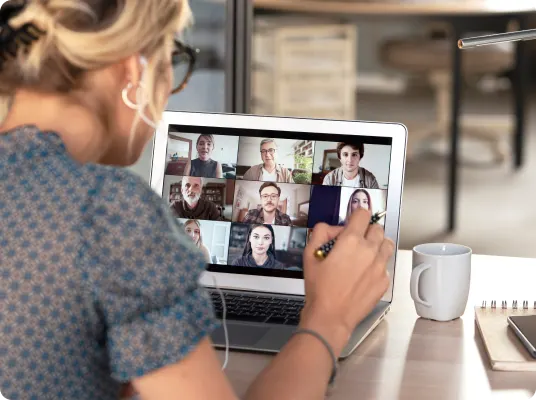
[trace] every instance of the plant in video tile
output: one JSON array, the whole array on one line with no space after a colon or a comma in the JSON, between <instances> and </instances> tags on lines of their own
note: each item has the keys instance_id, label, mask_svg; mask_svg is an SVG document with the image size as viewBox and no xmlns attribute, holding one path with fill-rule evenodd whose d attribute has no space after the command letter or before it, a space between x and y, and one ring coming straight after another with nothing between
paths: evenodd
<instances>
[{"instance_id":1,"label":"plant in video tile","mask_svg":"<svg viewBox=\"0 0 536 400\"><path fill-rule=\"evenodd\" d=\"M303 170L303 172L298 172L293 174L294 183L301 184L311 184L311 170L313 162L312 157L295 154L294 157L295 164L295 168L298 169Z\"/></svg>"}]
</instances>

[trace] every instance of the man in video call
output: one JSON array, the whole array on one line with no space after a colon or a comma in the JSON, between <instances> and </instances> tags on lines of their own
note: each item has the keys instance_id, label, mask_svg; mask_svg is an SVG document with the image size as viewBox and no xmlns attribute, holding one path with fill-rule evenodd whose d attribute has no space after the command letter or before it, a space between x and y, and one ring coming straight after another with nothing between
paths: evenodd
<instances>
[{"instance_id":1,"label":"man in video call","mask_svg":"<svg viewBox=\"0 0 536 400\"><path fill-rule=\"evenodd\" d=\"M277 145L274 139L263 139L260 144L260 150L262 162L261 164L255 165L248 169L245 173L243 177L244 180L251 180L290 183L294 183L291 172L277 163Z\"/></svg>"},{"instance_id":2,"label":"man in video call","mask_svg":"<svg viewBox=\"0 0 536 400\"><path fill-rule=\"evenodd\" d=\"M292 222L289 216L281 212L277 207L278 207L281 190L275 183L267 182L262 184L259 190L262 208L249 210L244 217L243 223L264 224L273 224L278 225L291 226Z\"/></svg>"},{"instance_id":3,"label":"man in video call","mask_svg":"<svg viewBox=\"0 0 536 400\"><path fill-rule=\"evenodd\" d=\"M203 186L203 179L199 177L194 177L186 176L182 178L181 185L182 200L174 201L171 206L178 218L213 220L222 220L221 214L216 204L201 197Z\"/></svg>"},{"instance_id":4,"label":"man in video call","mask_svg":"<svg viewBox=\"0 0 536 400\"><path fill-rule=\"evenodd\" d=\"M339 143L336 149L338 158L340 162L341 166L330 172L323 178L323 185L341 186L378 189L379 185L376 178L373 173L360 166L360 162L364 155L364 143Z\"/></svg>"}]
</instances>

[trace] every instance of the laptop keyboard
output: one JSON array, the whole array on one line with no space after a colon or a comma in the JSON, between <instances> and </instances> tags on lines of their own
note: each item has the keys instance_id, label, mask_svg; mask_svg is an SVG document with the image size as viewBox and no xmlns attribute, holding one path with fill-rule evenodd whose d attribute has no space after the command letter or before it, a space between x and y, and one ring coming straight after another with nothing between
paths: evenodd
<instances>
[{"instance_id":1,"label":"laptop keyboard","mask_svg":"<svg viewBox=\"0 0 536 400\"><path fill-rule=\"evenodd\" d=\"M279 297L272 297L264 295L256 295L237 293L223 292L226 308L226 319L253 322L270 323L292 325L298 325L301 311L304 305L304 300ZM210 291L217 318L223 319L223 306L220 295L217 291Z\"/></svg>"}]
</instances>

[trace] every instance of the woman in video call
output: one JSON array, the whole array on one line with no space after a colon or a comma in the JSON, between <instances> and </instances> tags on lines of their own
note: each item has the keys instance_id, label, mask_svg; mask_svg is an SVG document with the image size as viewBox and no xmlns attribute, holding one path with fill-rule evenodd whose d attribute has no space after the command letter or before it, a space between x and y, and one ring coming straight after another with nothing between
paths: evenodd
<instances>
[{"instance_id":1,"label":"woman in video call","mask_svg":"<svg viewBox=\"0 0 536 400\"><path fill-rule=\"evenodd\" d=\"M237 399L210 339L210 333L222 323L215 318L209 292L197 282L207 265L203 253L184 232L164 201L145 181L123 167L134 164L153 135L170 95L182 90L190 74L179 76L179 71L188 70L175 62L194 51L179 41L181 31L190 21L189 4L184 0L31 0L4 3L0 15L2 30L0 76L0 211L1 297L0 364L0 392L8 399L35 399L118 400L123 387L145 400L201 399ZM370 213L357 209L347 227L316 226L303 256L306 299L299 327L311 329L323 337L338 356L355 326L371 311L390 286L386 266L394 251L393 242L385 238L380 226L369 226ZM252 382L242 399L323 399L332 370L332 360L326 346L312 334L295 335ZM336 235L340 238L327 260L316 261L313 250ZM33 36L17 37L31 30ZM18 52L13 58L6 49Z\"/></svg>"},{"instance_id":2,"label":"woman in video call","mask_svg":"<svg viewBox=\"0 0 536 400\"><path fill-rule=\"evenodd\" d=\"M263 268L278 269L284 269L285 265L280 262L276 259L275 244L275 234L272 226L268 224L252 224L249 227L245 246L241 257L233 261L232 265L235 266Z\"/></svg>"},{"instance_id":3,"label":"woman in video call","mask_svg":"<svg viewBox=\"0 0 536 400\"><path fill-rule=\"evenodd\" d=\"M208 249L204 244L202 239L201 226L200 222L197 220L187 220L184 224L184 229L187 235L190 236L196 245L202 252L207 263L211 263L211 257L210 253Z\"/></svg>"},{"instance_id":4,"label":"woman in video call","mask_svg":"<svg viewBox=\"0 0 536 400\"><path fill-rule=\"evenodd\" d=\"M346 225L348 222L352 213L358 209L364 209L372 211L372 204L371 200L370 195L366 190L360 189L356 189L349 198L347 206L346 215L345 219L339 225Z\"/></svg>"},{"instance_id":5,"label":"woman in video call","mask_svg":"<svg viewBox=\"0 0 536 400\"><path fill-rule=\"evenodd\" d=\"M222 165L217 161L211 159L215 144L213 135L200 135L196 142L196 148L198 156L199 157L188 161L185 167L184 174L185 176L189 176L209 178L223 178Z\"/></svg>"},{"instance_id":6,"label":"woman in video call","mask_svg":"<svg viewBox=\"0 0 536 400\"><path fill-rule=\"evenodd\" d=\"M359 165L364 155L364 143L339 143L336 149L338 158L340 162L341 166L330 172L324 178L323 185L354 187L371 188L379 188L376 178L371 172Z\"/></svg>"}]
</instances>

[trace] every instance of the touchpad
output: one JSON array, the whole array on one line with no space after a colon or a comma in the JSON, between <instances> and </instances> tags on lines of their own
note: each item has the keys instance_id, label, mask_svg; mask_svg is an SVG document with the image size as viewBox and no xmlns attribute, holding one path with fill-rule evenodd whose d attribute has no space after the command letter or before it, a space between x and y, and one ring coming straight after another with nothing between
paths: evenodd
<instances>
[{"instance_id":1,"label":"touchpad","mask_svg":"<svg viewBox=\"0 0 536 400\"><path fill-rule=\"evenodd\" d=\"M236 345L241 346L254 346L270 329L269 327L255 326L237 323L228 323L227 328L230 346ZM225 343L225 336L223 328L220 326L212 335L213 341L216 343Z\"/></svg>"}]
</instances>

